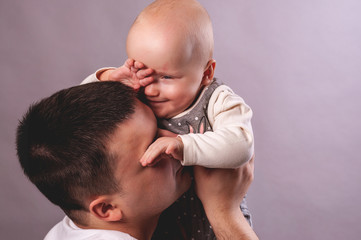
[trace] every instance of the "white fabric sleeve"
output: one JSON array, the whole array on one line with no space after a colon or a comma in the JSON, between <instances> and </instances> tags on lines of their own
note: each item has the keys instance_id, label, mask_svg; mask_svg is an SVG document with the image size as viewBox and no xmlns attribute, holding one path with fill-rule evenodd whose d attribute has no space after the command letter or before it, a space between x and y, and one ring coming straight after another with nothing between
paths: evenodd
<instances>
[{"instance_id":1,"label":"white fabric sleeve","mask_svg":"<svg viewBox=\"0 0 361 240\"><path fill-rule=\"evenodd\" d=\"M80 85L90 83L92 82L96 82L100 81L98 77L101 73L105 71L111 69L115 69L112 67L104 67L106 68L101 68L99 69L94 73L85 78L80 84L82 84Z\"/></svg>"},{"instance_id":2,"label":"white fabric sleeve","mask_svg":"<svg viewBox=\"0 0 361 240\"><path fill-rule=\"evenodd\" d=\"M215 90L210 99L208 107L208 118L214 132L206 132L203 134L190 134L180 135L184 145L184 154L183 165L198 165L213 168L236 168L250 160L254 153L254 144L253 133L251 123L251 119L253 114L251 108L245 104L244 100L233 92L229 87L222 85Z\"/></svg>"}]
</instances>

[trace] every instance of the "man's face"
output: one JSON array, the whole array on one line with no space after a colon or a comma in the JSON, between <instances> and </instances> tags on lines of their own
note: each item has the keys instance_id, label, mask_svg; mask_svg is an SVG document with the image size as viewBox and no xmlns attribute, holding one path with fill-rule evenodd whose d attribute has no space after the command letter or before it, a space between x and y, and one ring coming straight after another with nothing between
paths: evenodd
<instances>
[{"instance_id":1,"label":"man's face","mask_svg":"<svg viewBox=\"0 0 361 240\"><path fill-rule=\"evenodd\" d=\"M166 156L156 165L152 167L142 167L139 161L147 148L154 140L156 136L157 130L156 120L153 113L149 107L137 100L135 111L131 118L120 124L114 135L112 136L108 145L110 152L116 155L117 161L117 165L115 175L120 184L120 198L122 211L125 217L132 217L139 220L144 218L158 215L169 206L183 193L190 187L190 178L189 173L183 171L180 162Z\"/></svg>"}]
</instances>

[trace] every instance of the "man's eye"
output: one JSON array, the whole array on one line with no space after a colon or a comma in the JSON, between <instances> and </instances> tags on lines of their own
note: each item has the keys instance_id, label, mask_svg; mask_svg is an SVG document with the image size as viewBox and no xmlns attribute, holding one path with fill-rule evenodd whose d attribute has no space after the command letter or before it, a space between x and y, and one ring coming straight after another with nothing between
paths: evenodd
<instances>
[{"instance_id":1,"label":"man's eye","mask_svg":"<svg viewBox=\"0 0 361 240\"><path fill-rule=\"evenodd\" d=\"M167 75L161 77L164 79L172 79L174 77L169 76L165 76Z\"/></svg>"}]
</instances>

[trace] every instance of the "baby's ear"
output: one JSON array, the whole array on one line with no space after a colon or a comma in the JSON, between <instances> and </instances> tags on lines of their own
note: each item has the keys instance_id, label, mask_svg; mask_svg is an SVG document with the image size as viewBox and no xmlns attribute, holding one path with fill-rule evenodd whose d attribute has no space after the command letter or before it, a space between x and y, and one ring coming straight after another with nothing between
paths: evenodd
<instances>
[{"instance_id":1,"label":"baby's ear","mask_svg":"<svg viewBox=\"0 0 361 240\"><path fill-rule=\"evenodd\" d=\"M205 86L209 85L212 81L214 76L215 66L216 68L216 61L214 59L210 59L212 60L209 60L204 71L201 84L204 86Z\"/></svg>"},{"instance_id":2,"label":"baby's ear","mask_svg":"<svg viewBox=\"0 0 361 240\"><path fill-rule=\"evenodd\" d=\"M116 203L114 197L113 197L109 195L105 195L103 196L99 196L92 200L90 204L89 205L89 209L90 213L99 219L105 221L118 221L122 219L123 217L122 211L118 203Z\"/></svg>"}]
</instances>

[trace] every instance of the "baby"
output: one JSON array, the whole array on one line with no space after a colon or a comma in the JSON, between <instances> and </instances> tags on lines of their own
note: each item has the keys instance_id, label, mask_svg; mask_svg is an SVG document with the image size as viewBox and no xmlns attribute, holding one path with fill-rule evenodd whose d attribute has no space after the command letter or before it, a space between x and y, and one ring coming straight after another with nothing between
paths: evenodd
<instances>
[{"instance_id":1,"label":"baby","mask_svg":"<svg viewBox=\"0 0 361 240\"><path fill-rule=\"evenodd\" d=\"M205 9L196 0L157 0L143 10L132 25L127 38L127 54L129 58L124 65L116 69L112 68L101 69L83 81L83 83L107 80L120 81L131 86L143 94L146 102L150 107L158 119L160 127L177 134L158 138L148 149L140 161L143 166L156 164L159 155L168 154L177 159L185 166L198 165L213 168L237 168L251 159L254 153L254 143L251 123L252 111L245 103L242 98L238 96L228 87L220 83L213 77L216 64L213 58L213 33L211 20ZM170 239L177 236L182 236L186 239L210 239L214 236L200 203L191 189L172 206L161 218L158 230L154 237ZM250 215L244 200L241 206L242 211L251 224ZM171 224L173 218L177 220Z\"/></svg>"}]
</instances>

